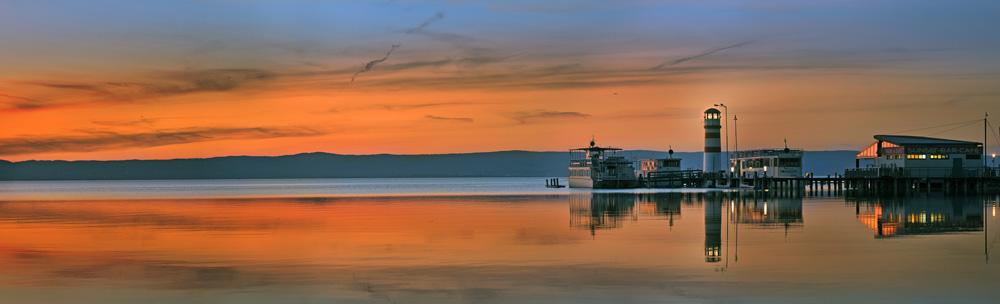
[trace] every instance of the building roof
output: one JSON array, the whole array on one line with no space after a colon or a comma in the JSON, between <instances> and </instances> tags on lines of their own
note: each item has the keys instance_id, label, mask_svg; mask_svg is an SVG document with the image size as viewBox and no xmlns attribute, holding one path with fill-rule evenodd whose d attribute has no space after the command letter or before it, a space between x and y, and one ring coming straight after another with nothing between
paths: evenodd
<instances>
[{"instance_id":1,"label":"building roof","mask_svg":"<svg viewBox=\"0 0 1000 304\"><path fill-rule=\"evenodd\" d=\"M919 145L942 145L946 146L963 145L981 145L977 142L974 142L917 136L896 135L875 135L874 137L877 141L871 144L856 154L856 159L873 159L878 158L879 143L881 143L881 148L895 148L904 146Z\"/></svg>"},{"instance_id":2,"label":"building roof","mask_svg":"<svg viewBox=\"0 0 1000 304\"><path fill-rule=\"evenodd\" d=\"M708 113L721 114L721 113L718 109L714 108L709 108L703 113Z\"/></svg>"},{"instance_id":3,"label":"building roof","mask_svg":"<svg viewBox=\"0 0 1000 304\"><path fill-rule=\"evenodd\" d=\"M590 147L570 149L570 151L621 151L624 149L612 147L603 147L593 146L591 147Z\"/></svg>"},{"instance_id":4,"label":"building roof","mask_svg":"<svg viewBox=\"0 0 1000 304\"><path fill-rule=\"evenodd\" d=\"M947 139L935 138L918 136L898 135L875 135L874 137L876 140L888 142L901 146L912 145L979 145L979 142L964 141Z\"/></svg>"},{"instance_id":5,"label":"building roof","mask_svg":"<svg viewBox=\"0 0 1000 304\"><path fill-rule=\"evenodd\" d=\"M742 158L765 157L792 156L796 156L801 157L804 150L796 149L758 149L756 150L749 150L739 151L733 152L733 158Z\"/></svg>"}]
</instances>

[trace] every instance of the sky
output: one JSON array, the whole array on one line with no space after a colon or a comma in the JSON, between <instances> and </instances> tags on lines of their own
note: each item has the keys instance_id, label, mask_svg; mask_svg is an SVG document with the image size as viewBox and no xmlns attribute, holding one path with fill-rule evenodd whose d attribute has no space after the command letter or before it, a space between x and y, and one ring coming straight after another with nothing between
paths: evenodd
<instances>
[{"instance_id":1,"label":"sky","mask_svg":"<svg viewBox=\"0 0 1000 304\"><path fill-rule=\"evenodd\" d=\"M982 141L983 113L1000 111L1000 1L899 0L739 1L732 0L614 1L570 0L542 1L416 1L221 0L217 1L37 1L5 0L0 7L0 160L50 159L153 159L248 155L282 155L317 151L346 154L424 154L511 150L560 151L584 145L594 136L599 144L634 149L700 151L703 147L702 111L716 103L724 103L737 121L730 130L734 149L738 132L739 149L780 147L786 137L791 147L813 150L860 150L879 133L900 133Z\"/></svg>"}]
</instances>

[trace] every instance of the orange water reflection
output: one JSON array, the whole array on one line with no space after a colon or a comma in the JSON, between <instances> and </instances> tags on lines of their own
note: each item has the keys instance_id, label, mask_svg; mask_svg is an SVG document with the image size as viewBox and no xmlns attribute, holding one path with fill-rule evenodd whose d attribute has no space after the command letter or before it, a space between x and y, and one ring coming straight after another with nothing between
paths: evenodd
<instances>
[{"instance_id":1,"label":"orange water reflection","mask_svg":"<svg viewBox=\"0 0 1000 304\"><path fill-rule=\"evenodd\" d=\"M983 215L981 200L930 199L912 202L844 204L843 199L763 198L710 193L610 194L575 193L563 195L286 199L140 200L1 202L0 212L0 295L19 303L128 303L153 300L165 303L330 301L343 302L606 302L620 297L640 302L656 299L685 301L764 300L779 296L786 300L805 299L817 293L844 300L852 297L842 289L904 301L940 287L964 291L969 298L982 299L993 295L985 281L1000 279L1000 269L983 261L983 225L977 230L890 242L870 238L868 209L886 219L887 210L917 210L892 214L914 228L925 212L929 223L953 223L958 214L944 211L962 209L962 219ZM952 281L913 280L934 273L961 277ZM893 272L879 270L886 265L895 265Z\"/></svg>"}]
</instances>

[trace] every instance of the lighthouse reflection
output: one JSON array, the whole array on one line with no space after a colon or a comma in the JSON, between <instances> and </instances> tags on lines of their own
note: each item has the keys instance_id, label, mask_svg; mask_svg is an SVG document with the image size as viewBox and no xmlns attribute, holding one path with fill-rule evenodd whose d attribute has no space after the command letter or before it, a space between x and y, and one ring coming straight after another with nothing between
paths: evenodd
<instances>
[{"instance_id":1,"label":"lighthouse reflection","mask_svg":"<svg viewBox=\"0 0 1000 304\"><path fill-rule=\"evenodd\" d=\"M738 253L739 229L782 229L787 236L788 231L803 227L802 197L790 197L770 198L749 193L704 192L700 193L580 193L571 195L569 199L570 225L573 229L587 230L595 237L603 230L621 229L630 223L644 219L663 220L666 231L672 231L675 224L682 219L682 210L687 209L702 209L704 220L704 235L703 250L705 263L719 263L727 260L731 247L733 256Z\"/></svg>"},{"instance_id":2,"label":"lighthouse reflection","mask_svg":"<svg viewBox=\"0 0 1000 304\"><path fill-rule=\"evenodd\" d=\"M704 262L717 265L716 269L723 271L733 262L740 262L740 244L780 243L785 244L798 243L792 246L814 246L823 240L810 240L818 234L804 233L805 220L802 196L773 196L751 192L720 192L676 193L578 193L570 196L570 228L588 231L596 239L602 232L642 225L632 231L649 230L648 221L660 222L663 228L652 228L663 233L670 233L679 228L681 233L660 239L669 241L679 248L691 248L690 255L700 245ZM986 232L990 220L995 220L997 198L986 198L974 196L918 196L899 198L837 198L854 210L843 210L844 220L853 218L865 226L876 239L895 238L916 235L966 234L971 232ZM815 231L837 230L834 234L856 234L858 230L849 229L851 221L830 222L838 212L833 209L823 208L811 212L821 214ZM985 233L987 258L996 237ZM750 258L769 249L756 247L742 258ZM685 220L694 222L681 222L684 213L690 214ZM703 214L690 217L691 212Z\"/></svg>"}]
</instances>

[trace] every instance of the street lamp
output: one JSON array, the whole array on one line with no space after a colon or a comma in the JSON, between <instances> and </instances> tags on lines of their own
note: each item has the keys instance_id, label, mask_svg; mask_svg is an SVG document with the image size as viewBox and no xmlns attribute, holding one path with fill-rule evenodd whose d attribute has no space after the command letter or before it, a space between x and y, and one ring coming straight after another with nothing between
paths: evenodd
<instances>
[{"instance_id":1,"label":"street lamp","mask_svg":"<svg viewBox=\"0 0 1000 304\"><path fill-rule=\"evenodd\" d=\"M727 158L726 159L727 165L730 161L730 155L728 139L728 107L723 103L718 103L713 106L720 107L724 108L725 122L725 136L726 154ZM727 179L727 186L732 186L731 181L732 177L731 173Z\"/></svg>"},{"instance_id":2,"label":"street lamp","mask_svg":"<svg viewBox=\"0 0 1000 304\"><path fill-rule=\"evenodd\" d=\"M997 155L995 152L991 154L992 158L992 166L995 170L996 166L996 159ZM991 172L989 173L993 173L995 172ZM994 170L989 170L992 171Z\"/></svg>"}]
</instances>

